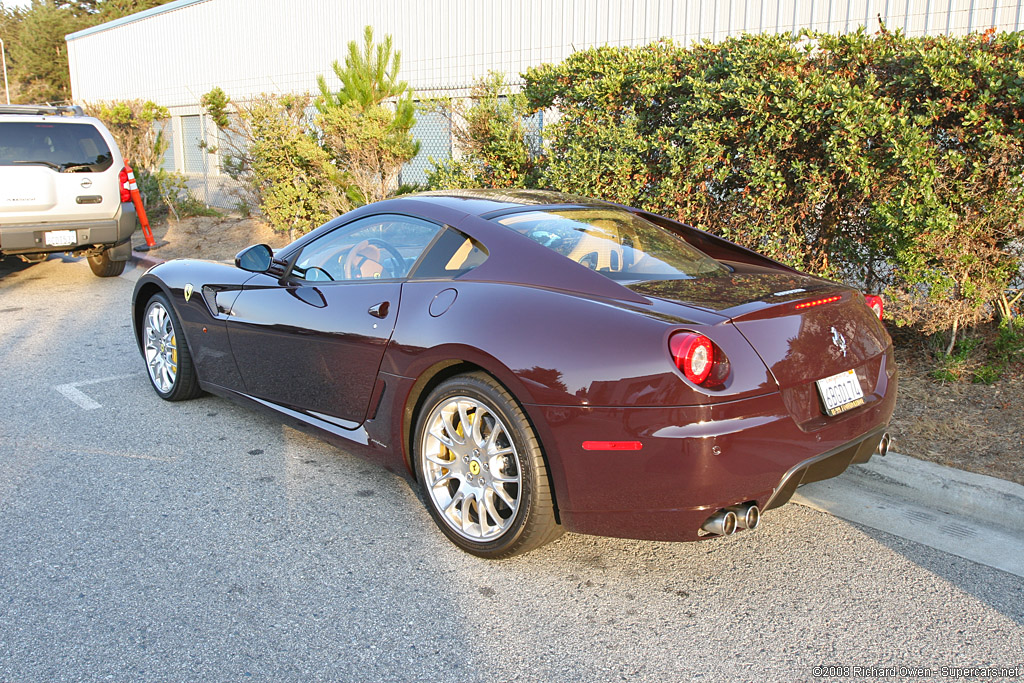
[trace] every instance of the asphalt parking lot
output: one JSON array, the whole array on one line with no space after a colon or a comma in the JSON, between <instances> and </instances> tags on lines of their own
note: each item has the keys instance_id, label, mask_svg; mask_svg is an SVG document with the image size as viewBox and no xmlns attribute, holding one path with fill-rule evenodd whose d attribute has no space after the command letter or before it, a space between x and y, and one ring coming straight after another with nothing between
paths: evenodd
<instances>
[{"instance_id":1,"label":"asphalt parking lot","mask_svg":"<svg viewBox=\"0 0 1024 683\"><path fill-rule=\"evenodd\" d=\"M877 680L886 667L901 667L890 680L956 680L940 667L1019 667L1024 659L1024 578L794 504L769 513L758 531L708 543L668 544L569 535L522 558L494 563L467 556L445 540L405 481L267 417L211 396L180 404L163 403L151 390L131 332L128 309L134 275L95 279L85 262L55 257L32 266L7 258L0 265L0 681L73 680L404 680L457 681L754 680L760 681ZM1012 673L973 680L1015 680Z\"/></svg>"}]
</instances>

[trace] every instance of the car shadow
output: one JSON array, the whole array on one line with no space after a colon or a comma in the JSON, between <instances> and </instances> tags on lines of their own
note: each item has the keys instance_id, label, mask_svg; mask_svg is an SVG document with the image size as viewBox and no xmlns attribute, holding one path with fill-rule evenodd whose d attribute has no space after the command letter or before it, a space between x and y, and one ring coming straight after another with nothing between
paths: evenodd
<instances>
[{"instance_id":1,"label":"car shadow","mask_svg":"<svg viewBox=\"0 0 1024 683\"><path fill-rule=\"evenodd\" d=\"M1024 580L1008 572L953 555L935 548L857 523L836 518L838 522L860 530L864 535L889 549L989 606L1020 626L1024 626L1024 602L1021 591L1008 587L1015 582L1024 586Z\"/></svg>"},{"instance_id":2,"label":"car shadow","mask_svg":"<svg viewBox=\"0 0 1024 683\"><path fill-rule=\"evenodd\" d=\"M8 256L4 257L0 257L0 281L4 278L27 270L38 263L28 263L15 256Z\"/></svg>"}]
</instances>

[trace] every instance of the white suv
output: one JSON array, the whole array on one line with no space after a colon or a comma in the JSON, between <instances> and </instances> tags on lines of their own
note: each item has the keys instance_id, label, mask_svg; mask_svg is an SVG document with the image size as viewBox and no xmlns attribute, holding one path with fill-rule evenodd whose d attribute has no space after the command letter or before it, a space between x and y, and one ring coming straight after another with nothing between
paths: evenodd
<instances>
[{"instance_id":1,"label":"white suv","mask_svg":"<svg viewBox=\"0 0 1024 683\"><path fill-rule=\"evenodd\" d=\"M85 116L81 108L20 105L0 105L0 256L17 255L28 261L44 260L51 252L66 252L76 256L87 256L92 271L98 276L109 277L121 274L131 254L131 236L136 226L136 212L126 185L128 179L123 158L110 132L98 119Z\"/></svg>"}]
</instances>

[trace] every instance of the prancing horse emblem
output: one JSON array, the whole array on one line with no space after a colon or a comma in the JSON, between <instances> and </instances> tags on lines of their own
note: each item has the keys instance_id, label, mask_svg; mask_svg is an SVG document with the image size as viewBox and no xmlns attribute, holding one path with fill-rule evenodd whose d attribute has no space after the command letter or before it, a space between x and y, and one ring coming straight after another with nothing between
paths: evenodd
<instances>
[{"instance_id":1,"label":"prancing horse emblem","mask_svg":"<svg viewBox=\"0 0 1024 683\"><path fill-rule=\"evenodd\" d=\"M835 327L831 327L832 337L832 342L841 352L845 358L847 355L847 342L845 338Z\"/></svg>"},{"instance_id":2,"label":"prancing horse emblem","mask_svg":"<svg viewBox=\"0 0 1024 683\"><path fill-rule=\"evenodd\" d=\"M184 297L186 302L188 302L194 290L193 284L187 283L184 288ZM832 332L835 332L834 327ZM844 343L844 349L845 347L845 341ZM845 356L845 349L844 354Z\"/></svg>"}]
</instances>

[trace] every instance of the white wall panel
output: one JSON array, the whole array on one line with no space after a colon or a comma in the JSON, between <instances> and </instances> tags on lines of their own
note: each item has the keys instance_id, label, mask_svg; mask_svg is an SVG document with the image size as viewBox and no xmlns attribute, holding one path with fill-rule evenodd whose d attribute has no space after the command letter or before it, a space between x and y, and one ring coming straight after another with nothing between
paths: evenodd
<instances>
[{"instance_id":1,"label":"white wall panel","mask_svg":"<svg viewBox=\"0 0 1024 683\"><path fill-rule=\"evenodd\" d=\"M419 91L467 86L491 70L505 72L510 82L518 82L521 71L544 62L558 62L576 50L602 45L639 45L666 37L686 45L703 39L719 40L746 32L783 32L808 27L831 32L853 31L862 26L877 32L879 15L889 28L915 35L983 31L995 25L999 30L1021 30L1023 0L376 0L218 0L178 1L147 17L107 28L97 27L68 37L72 84L76 102L143 97L171 107L194 106L201 95L217 85L238 100L261 93L314 91L319 73L336 85L330 63L344 58L348 40L361 40L364 25L374 25L378 39L389 33L402 53L402 77Z\"/></svg>"}]
</instances>

